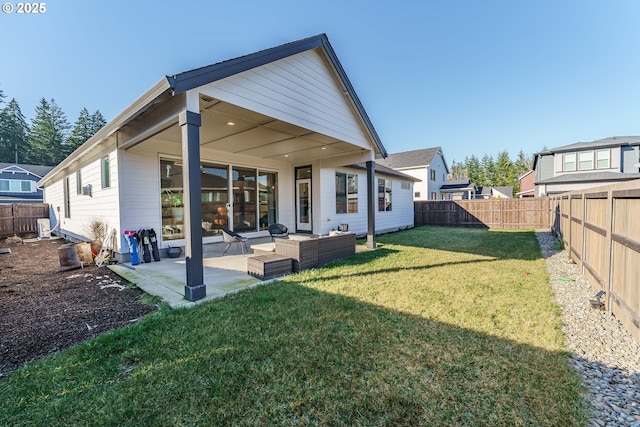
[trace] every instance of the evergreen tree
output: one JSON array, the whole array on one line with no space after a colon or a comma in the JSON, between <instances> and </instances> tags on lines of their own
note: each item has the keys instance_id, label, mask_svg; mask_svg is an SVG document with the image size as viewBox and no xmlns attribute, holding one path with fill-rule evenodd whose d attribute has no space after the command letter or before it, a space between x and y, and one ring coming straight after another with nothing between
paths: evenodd
<instances>
[{"instance_id":1,"label":"evergreen tree","mask_svg":"<svg viewBox=\"0 0 640 427\"><path fill-rule=\"evenodd\" d=\"M508 154L506 150L499 153L495 163L495 173L491 185L496 186L511 186L515 188L517 183L517 177L514 165L510 159Z\"/></svg>"},{"instance_id":2,"label":"evergreen tree","mask_svg":"<svg viewBox=\"0 0 640 427\"><path fill-rule=\"evenodd\" d=\"M465 157L465 168L467 172L467 176L471 182L476 183L480 179L482 175L480 162L476 156L472 154L471 158Z\"/></svg>"},{"instance_id":3,"label":"evergreen tree","mask_svg":"<svg viewBox=\"0 0 640 427\"><path fill-rule=\"evenodd\" d=\"M15 98L12 98L10 102L0 111L0 162L15 163L26 163L27 157L26 155L28 127L25 119Z\"/></svg>"},{"instance_id":4,"label":"evergreen tree","mask_svg":"<svg viewBox=\"0 0 640 427\"><path fill-rule=\"evenodd\" d=\"M518 155L514 164L518 177L524 174L532 169L533 164L533 160L532 156L526 156L521 149Z\"/></svg>"},{"instance_id":5,"label":"evergreen tree","mask_svg":"<svg viewBox=\"0 0 640 427\"><path fill-rule=\"evenodd\" d=\"M482 158L480 162L481 175L479 179L477 180L476 185L479 186L496 185L494 183L496 176L496 169L494 161L492 156L486 153Z\"/></svg>"},{"instance_id":6,"label":"evergreen tree","mask_svg":"<svg viewBox=\"0 0 640 427\"><path fill-rule=\"evenodd\" d=\"M70 135L65 144L65 157L72 153L76 149L85 142L93 135L91 117L87 109L83 108L80 113L78 118L75 123Z\"/></svg>"},{"instance_id":7,"label":"evergreen tree","mask_svg":"<svg viewBox=\"0 0 640 427\"><path fill-rule=\"evenodd\" d=\"M91 115L90 120L90 130L91 136L95 135L101 128L105 126L107 122L106 121L99 110L97 110Z\"/></svg>"},{"instance_id":8,"label":"evergreen tree","mask_svg":"<svg viewBox=\"0 0 640 427\"><path fill-rule=\"evenodd\" d=\"M72 153L76 149L83 144L104 126L107 123L98 109L92 115L85 107L80 112L79 116L74 125L70 135L65 144L65 157Z\"/></svg>"},{"instance_id":9,"label":"evergreen tree","mask_svg":"<svg viewBox=\"0 0 640 427\"><path fill-rule=\"evenodd\" d=\"M457 180L461 179L468 178L467 171L464 163L458 163L454 160L450 168L449 180Z\"/></svg>"},{"instance_id":10,"label":"evergreen tree","mask_svg":"<svg viewBox=\"0 0 640 427\"><path fill-rule=\"evenodd\" d=\"M28 154L29 162L34 164L54 166L64 158L66 152L65 148L66 136L69 126L68 122L63 112L57 105L53 99L48 103L43 97L36 109L36 115L32 122L28 136Z\"/></svg>"},{"instance_id":11,"label":"evergreen tree","mask_svg":"<svg viewBox=\"0 0 640 427\"><path fill-rule=\"evenodd\" d=\"M63 159L67 157L67 152L66 143L68 136L70 125L63 111L57 104L54 99L51 99L50 104L51 118L55 132L55 137L52 141L51 146L57 148L54 158L54 165L60 163Z\"/></svg>"}]
</instances>

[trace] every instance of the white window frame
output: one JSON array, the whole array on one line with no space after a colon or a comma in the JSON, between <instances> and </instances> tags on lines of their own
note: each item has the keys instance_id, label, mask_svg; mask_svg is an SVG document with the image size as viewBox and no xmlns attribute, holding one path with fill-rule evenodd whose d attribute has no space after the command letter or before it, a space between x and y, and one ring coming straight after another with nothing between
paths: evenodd
<instances>
[{"instance_id":1,"label":"white window frame","mask_svg":"<svg viewBox=\"0 0 640 427\"><path fill-rule=\"evenodd\" d=\"M344 177L345 188L344 189L344 193L346 201L345 211L338 211L337 196L337 191L336 194L336 214L349 214L358 213L358 176L357 174L341 172L336 172L336 178L340 177L338 176Z\"/></svg>"},{"instance_id":2,"label":"white window frame","mask_svg":"<svg viewBox=\"0 0 640 427\"><path fill-rule=\"evenodd\" d=\"M387 212L392 211L392 180L388 179L380 178L378 180L378 212ZM380 191L381 187L383 190L382 194Z\"/></svg>"},{"instance_id":3,"label":"white window frame","mask_svg":"<svg viewBox=\"0 0 640 427\"><path fill-rule=\"evenodd\" d=\"M594 151L583 151L577 153L577 162L578 170L582 171L587 170L594 170Z\"/></svg>"},{"instance_id":4,"label":"white window frame","mask_svg":"<svg viewBox=\"0 0 640 427\"><path fill-rule=\"evenodd\" d=\"M100 161L101 165L101 185L103 189L111 188L110 169L111 169L110 164L110 159L109 155L107 155L102 157Z\"/></svg>"},{"instance_id":5,"label":"white window frame","mask_svg":"<svg viewBox=\"0 0 640 427\"><path fill-rule=\"evenodd\" d=\"M577 156L575 152L571 153L564 153L563 156L563 171L574 171L576 170L577 162L576 163ZM568 167L568 165L572 165L572 167Z\"/></svg>"},{"instance_id":6,"label":"white window frame","mask_svg":"<svg viewBox=\"0 0 640 427\"><path fill-rule=\"evenodd\" d=\"M4 192L19 193L32 193L33 191L32 181L27 180L9 179L1 179L0 182L6 182L7 188L6 190L0 190ZM28 184L28 188L26 191L24 188L26 182Z\"/></svg>"},{"instance_id":7,"label":"white window frame","mask_svg":"<svg viewBox=\"0 0 640 427\"><path fill-rule=\"evenodd\" d=\"M596 161L595 163L596 169L610 169L611 155L610 149L604 149L602 150L597 150L596 153ZM600 166L600 161L606 161L606 166ZM606 154L606 156L601 156L601 154Z\"/></svg>"}]
</instances>

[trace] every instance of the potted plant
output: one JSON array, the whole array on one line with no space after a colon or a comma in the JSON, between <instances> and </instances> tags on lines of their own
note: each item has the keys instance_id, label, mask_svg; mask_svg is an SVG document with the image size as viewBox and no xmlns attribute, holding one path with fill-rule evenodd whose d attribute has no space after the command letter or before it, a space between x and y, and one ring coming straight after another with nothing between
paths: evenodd
<instances>
[{"instance_id":1,"label":"potted plant","mask_svg":"<svg viewBox=\"0 0 640 427\"><path fill-rule=\"evenodd\" d=\"M173 219L178 220L182 220L184 216L184 209L182 193L174 192L170 190L165 190L162 195L162 200L163 206L169 206L171 209Z\"/></svg>"}]
</instances>

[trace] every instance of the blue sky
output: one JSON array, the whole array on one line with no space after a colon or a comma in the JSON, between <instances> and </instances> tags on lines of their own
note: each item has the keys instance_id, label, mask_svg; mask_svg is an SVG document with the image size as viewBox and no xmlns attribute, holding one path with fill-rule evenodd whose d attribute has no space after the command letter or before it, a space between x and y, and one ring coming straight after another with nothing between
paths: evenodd
<instances>
[{"instance_id":1,"label":"blue sky","mask_svg":"<svg viewBox=\"0 0 640 427\"><path fill-rule=\"evenodd\" d=\"M109 121L165 75L177 73L325 32L387 149L390 153L442 145L447 162L507 150L513 159L521 148L528 155L542 149L612 136L640 135L640 3L636 0L553 0L448 0L327 0L320 2L296 0L190 1L46 0L46 13L39 15L0 13L0 87L9 98L15 97L29 120L40 98L54 98L73 123L82 107L101 111Z\"/></svg>"}]
</instances>

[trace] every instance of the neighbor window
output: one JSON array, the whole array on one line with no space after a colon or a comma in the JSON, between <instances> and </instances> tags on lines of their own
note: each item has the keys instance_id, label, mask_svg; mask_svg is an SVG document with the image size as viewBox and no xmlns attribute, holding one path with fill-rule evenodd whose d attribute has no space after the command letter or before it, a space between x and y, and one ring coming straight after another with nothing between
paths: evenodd
<instances>
[{"instance_id":1,"label":"neighbor window","mask_svg":"<svg viewBox=\"0 0 640 427\"><path fill-rule=\"evenodd\" d=\"M578 166L579 170L588 170L593 169L593 151L585 151L587 152L582 152L578 153Z\"/></svg>"},{"instance_id":2,"label":"neighbor window","mask_svg":"<svg viewBox=\"0 0 640 427\"><path fill-rule=\"evenodd\" d=\"M437 196L436 192L432 192L431 195L431 200L437 200Z\"/></svg>"},{"instance_id":3,"label":"neighbor window","mask_svg":"<svg viewBox=\"0 0 640 427\"><path fill-rule=\"evenodd\" d=\"M111 184L110 183L110 164L109 155L105 156L101 159L101 180L102 188L110 188Z\"/></svg>"},{"instance_id":4,"label":"neighbor window","mask_svg":"<svg viewBox=\"0 0 640 427\"><path fill-rule=\"evenodd\" d=\"M604 150L600 150L596 151L596 168L599 169L606 169L610 168L610 151L611 150L608 149Z\"/></svg>"},{"instance_id":5,"label":"neighbor window","mask_svg":"<svg viewBox=\"0 0 640 427\"><path fill-rule=\"evenodd\" d=\"M566 171L575 171L576 169L576 153L565 153L563 156L563 170Z\"/></svg>"},{"instance_id":6,"label":"neighbor window","mask_svg":"<svg viewBox=\"0 0 640 427\"><path fill-rule=\"evenodd\" d=\"M378 179L378 211L392 211L392 181L387 179Z\"/></svg>"},{"instance_id":7,"label":"neighbor window","mask_svg":"<svg viewBox=\"0 0 640 427\"><path fill-rule=\"evenodd\" d=\"M347 174L336 172L336 214L345 213L358 213L358 176L355 174Z\"/></svg>"},{"instance_id":8,"label":"neighbor window","mask_svg":"<svg viewBox=\"0 0 640 427\"><path fill-rule=\"evenodd\" d=\"M410 190L410 183L408 182L403 182L405 181L401 182L401 189L406 190Z\"/></svg>"},{"instance_id":9,"label":"neighbor window","mask_svg":"<svg viewBox=\"0 0 640 427\"><path fill-rule=\"evenodd\" d=\"M32 192L31 187L31 181L25 180L6 180L2 179L4 180L0 180L0 191L11 192Z\"/></svg>"},{"instance_id":10,"label":"neighbor window","mask_svg":"<svg viewBox=\"0 0 640 427\"><path fill-rule=\"evenodd\" d=\"M414 198L420 198L421 194L421 192L417 191L419 192L414 192Z\"/></svg>"},{"instance_id":11,"label":"neighbor window","mask_svg":"<svg viewBox=\"0 0 640 427\"><path fill-rule=\"evenodd\" d=\"M430 171L430 177L431 181L435 181L436 179L436 171L432 169Z\"/></svg>"}]
</instances>

